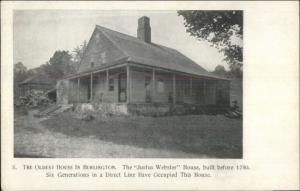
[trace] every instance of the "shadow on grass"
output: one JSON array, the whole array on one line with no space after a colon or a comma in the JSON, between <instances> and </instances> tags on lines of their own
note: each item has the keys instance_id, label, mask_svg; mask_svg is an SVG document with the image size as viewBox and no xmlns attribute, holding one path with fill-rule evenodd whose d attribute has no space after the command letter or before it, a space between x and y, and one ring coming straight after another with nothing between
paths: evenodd
<instances>
[{"instance_id":1,"label":"shadow on grass","mask_svg":"<svg viewBox=\"0 0 300 191\"><path fill-rule=\"evenodd\" d=\"M69 136L82 137L88 137L92 136L98 139L105 141L123 145L128 145L145 148L163 149L173 151L178 151L202 155L206 155L211 158L242 158L242 120L230 119L221 116L199 115L177 116L159 117L155 118L151 117L135 117L115 116L105 119L95 119L91 121L85 121L74 118L72 113L62 113L62 114L42 122L48 130L65 134Z\"/></svg>"},{"instance_id":2,"label":"shadow on grass","mask_svg":"<svg viewBox=\"0 0 300 191\"><path fill-rule=\"evenodd\" d=\"M47 157L38 155L34 155L20 154L14 154L14 158L53 158L51 157Z\"/></svg>"}]
</instances>

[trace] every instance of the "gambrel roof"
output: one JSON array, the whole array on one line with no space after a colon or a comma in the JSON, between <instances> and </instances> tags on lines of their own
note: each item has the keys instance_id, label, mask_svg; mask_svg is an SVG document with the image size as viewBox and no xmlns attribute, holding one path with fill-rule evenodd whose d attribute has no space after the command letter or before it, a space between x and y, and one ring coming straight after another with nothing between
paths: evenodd
<instances>
[{"instance_id":1,"label":"gambrel roof","mask_svg":"<svg viewBox=\"0 0 300 191\"><path fill-rule=\"evenodd\" d=\"M193 61L178 51L174 49L154 43L148 43L135 37L118 32L98 25L97 24L93 34L97 33L101 33L116 47L122 52L122 56L118 59L124 62L132 62L138 64L146 65L152 67L157 67L170 70L181 72L194 75L215 78L224 79L211 73L206 70L198 64ZM100 68L98 67L92 69L90 68L84 71L79 71L79 73L97 69ZM111 64L115 64L116 62L111 63L106 63L101 66L100 67L105 67ZM92 34L91 41L93 38Z\"/></svg>"}]
</instances>

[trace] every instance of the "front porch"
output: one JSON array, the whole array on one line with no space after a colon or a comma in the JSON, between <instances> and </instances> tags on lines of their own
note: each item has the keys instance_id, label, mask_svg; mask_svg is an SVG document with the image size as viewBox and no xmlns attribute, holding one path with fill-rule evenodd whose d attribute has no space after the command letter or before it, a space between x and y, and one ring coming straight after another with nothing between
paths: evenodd
<instances>
[{"instance_id":1,"label":"front porch","mask_svg":"<svg viewBox=\"0 0 300 191\"><path fill-rule=\"evenodd\" d=\"M132 63L124 63L124 64L99 70L97 70L78 75L65 79L58 83L58 86L63 86L58 89L57 99L59 104L98 103L115 103L124 104L135 103L133 104L143 103L156 104L154 103L171 104L188 104L205 105L216 104L221 100L229 103L229 82L227 81L210 78L206 77L194 76L165 69L150 67Z\"/></svg>"}]
</instances>

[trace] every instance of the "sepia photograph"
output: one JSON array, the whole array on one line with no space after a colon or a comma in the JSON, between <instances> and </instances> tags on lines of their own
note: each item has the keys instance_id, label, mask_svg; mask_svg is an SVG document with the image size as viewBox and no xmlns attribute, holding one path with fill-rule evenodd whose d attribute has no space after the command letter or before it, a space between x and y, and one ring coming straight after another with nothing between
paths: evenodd
<instances>
[{"instance_id":1,"label":"sepia photograph","mask_svg":"<svg viewBox=\"0 0 300 191\"><path fill-rule=\"evenodd\" d=\"M230 158L243 159L243 10L220 10L216 11L200 10L155 11L51 10L14 10L13 14L14 130L14 158L21 158Z\"/></svg>"}]
</instances>

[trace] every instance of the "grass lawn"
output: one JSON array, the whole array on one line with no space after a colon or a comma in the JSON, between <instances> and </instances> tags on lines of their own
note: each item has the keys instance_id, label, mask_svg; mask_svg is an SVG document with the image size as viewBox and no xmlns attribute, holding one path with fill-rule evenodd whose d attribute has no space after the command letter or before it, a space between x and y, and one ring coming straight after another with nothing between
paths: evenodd
<instances>
[{"instance_id":1,"label":"grass lawn","mask_svg":"<svg viewBox=\"0 0 300 191\"><path fill-rule=\"evenodd\" d=\"M14 146L15 157L53 157L66 158L70 157L95 158L99 157L110 158L120 157L149 158L242 158L242 119L231 119L227 118L222 115L196 115L174 116L159 117L125 116L114 116L106 118L97 118L90 121L86 121L76 118L75 112L67 112L45 119L36 118L34 115L37 111L33 111L22 113L15 109L14 136Z\"/></svg>"},{"instance_id":2,"label":"grass lawn","mask_svg":"<svg viewBox=\"0 0 300 191\"><path fill-rule=\"evenodd\" d=\"M101 118L90 121L83 121L74 117L74 113L67 112L41 122L48 131L62 134L69 137L78 138L91 138L105 142L110 143L145 149L150 149L168 151L173 152L172 157L176 158L195 157L228 158L242 158L242 120L234 119L230 119L220 115L197 115L179 116L159 117L155 118L151 117L134 117L116 116L105 119ZM147 153L147 156L133 156L121 150L117 155L120 157L169 157L169 155L157 153ZM176 153L180 153L177 157Z\"/></svg>"}]
</instances>

